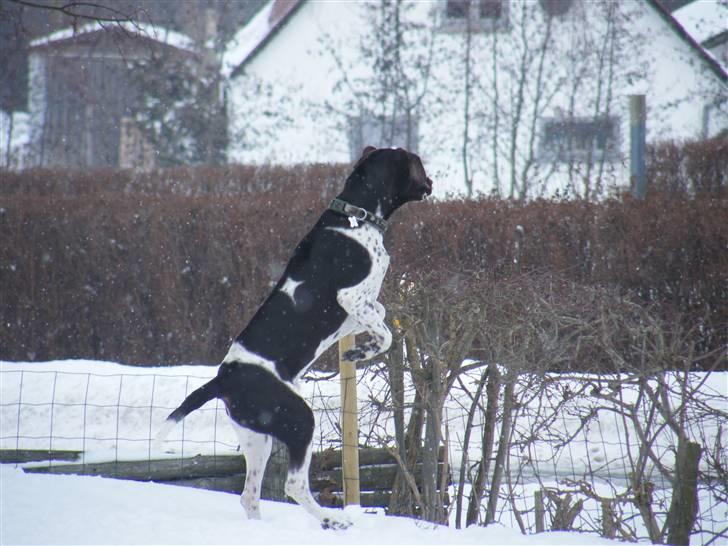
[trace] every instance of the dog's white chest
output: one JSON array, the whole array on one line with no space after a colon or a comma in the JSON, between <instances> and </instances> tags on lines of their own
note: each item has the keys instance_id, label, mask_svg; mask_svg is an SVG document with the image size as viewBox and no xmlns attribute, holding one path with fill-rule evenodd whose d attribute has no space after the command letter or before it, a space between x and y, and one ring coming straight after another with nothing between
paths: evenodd
<instances>
[{"instance_id":1,"label":"dog's white chest","mask_svg":"<svg viewBox=\"0 0 728 546\"><path fill-rule=\"evenodd\" d=\"M376 300L381 289L382 283L390 262L390 258L384 246L383 235L380 231L370 224L366 223L357 229L329 228L355 240L359 243L367 250L371 263L371 268L369 273L365 279L353 289L367 299Z\"/></svg>"}]
</instances>

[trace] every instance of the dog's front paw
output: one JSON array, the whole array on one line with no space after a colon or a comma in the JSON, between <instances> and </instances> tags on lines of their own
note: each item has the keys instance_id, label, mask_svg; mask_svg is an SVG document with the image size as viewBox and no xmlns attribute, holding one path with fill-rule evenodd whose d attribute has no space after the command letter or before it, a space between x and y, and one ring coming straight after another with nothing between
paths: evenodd
<instances>
[{"instance_id":1,"label":"dog's front paw","mask_svg":"<svg viewBox=\"0 0 728 546\"><path fill-rule=\"evenodd\" d=\"M352 526L352 522L347 519L343 518L325 517L321 522L321 526L323 529L342 530L347 529Z\"/></svg>"},{"instance_id":2,"label":"dog's front paw","mask_svg":"<svg viewBox=\"0 0 728 546\"><path fill-rule=\"evenodd\" d=\"M365 360L367 354L363 349L355 348L348 350L343 353L343 359L350 362L354 362L358 361Z\"/></svg>"}]
</instances>

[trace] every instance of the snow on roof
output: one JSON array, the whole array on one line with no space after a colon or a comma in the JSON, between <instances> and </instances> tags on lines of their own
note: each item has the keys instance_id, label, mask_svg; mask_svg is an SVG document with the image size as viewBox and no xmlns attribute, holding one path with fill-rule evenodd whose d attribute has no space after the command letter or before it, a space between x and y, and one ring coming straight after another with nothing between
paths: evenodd
<instances>
[{"instance_id":1,"label":"snow on roof","mask_svg":"<svg viewBox=\"0 0 728 546\"><path fill-rule=\"evenodd\" d=\"M119 28L130 34L148 38L176 48L192 52L196 51L194 41L184 34L161 27L149 24L125 22L115 23L101 23L96 21L77 27L71 27L59 30L48 35L31 41L30 46L32 48L47 45L56 42L77 37L81 35L99 31L107 31Z\"/></svg>"},{"instance_id":2,"label":"snow on roof","mask_svg":"<svg viewBox=\"0 0 728 546\"><path fill-rule=\"evenodd\" d=\"M222 61L222 72L225 77L230 77L235 69L249 59L253 54L288 16L299 3L299 0L271 0L263 6L253 18L243 27L239 30L226 46Z\"/></svg>"},{"instance_id":3,"label":"snow on roof","mask_svg":"<svg viewBox=\"0 0 728 546\"><path fill-rule=\"evenodd\" d=\"M701 44L712 37L728 30L728 2L717 0L696 0L673 12L672 15L695 40Z\"/></svg>"}]
</instances>

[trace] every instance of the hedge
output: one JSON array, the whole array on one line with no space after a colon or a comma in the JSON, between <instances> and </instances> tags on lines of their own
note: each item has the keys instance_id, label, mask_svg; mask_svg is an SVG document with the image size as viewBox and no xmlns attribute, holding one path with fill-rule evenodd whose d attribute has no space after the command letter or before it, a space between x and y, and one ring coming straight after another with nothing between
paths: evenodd
<instances>
[{"instance_id":1,"label":"hedge","mask_svg":"<svg viewBox=\"0 0 728 546\"><path fill-rule=\"evenodd\" d=\"M128 171L50 171L0 172L0 360L44 360L62 358L95 358L141 364L216 363L225 355L230 341L242 328L278 278L291 251L344 182L347 165L291 167L199 167L139 174ZM552 271L585 285L613 287L631 293L686 322L700 321L706 351L728 342L728 202L723 183L700 182L706 191L667 189L665 181L642 202L623 195L600 202L538 200L525 203L491 199L432 202L408 206L395 216L386 240L393 258L389 275L432 279L435 272L443 281L461 272L477 271L490 280L530 272Z\"/></svg>"}]
</instances>

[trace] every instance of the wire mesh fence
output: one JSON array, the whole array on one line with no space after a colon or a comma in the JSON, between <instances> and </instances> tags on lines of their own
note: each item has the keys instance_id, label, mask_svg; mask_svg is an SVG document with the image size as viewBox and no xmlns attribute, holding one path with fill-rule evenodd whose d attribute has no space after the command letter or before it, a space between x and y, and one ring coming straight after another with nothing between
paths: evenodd
<instances>
[{"instance_id":1,"label":"wire mesh fence","mask_svg":"<svg viewBox=\"0 0 728 546\"><path fill-rule=\"evenodd\" d=\"M78 452L78 464L106 461L141 461L162 458L184 458L196 455L229 455L238 453L237 438L228 423L223 403L215 399L190 415L172 431L162 451L155 452L152 441L163 420L188 394L211 378L217 370L213 367L185 367L186 374L172 368L143 368L113 367L108 371L33 370L31 365L0 370L0 450L20 452L26 450ZM550 389L538 389L525 378L519 388L519 407L510 442L495 521L528 533L564 526L563 513L574 513L566 528L629 540L643 539L648 536L636 505L628 500L632 455L640 443L619 414L590 403L583 387L587 377L554 380ZM463 443L467 412L475 391L473 379L453 388L446 404L444 426L454 480L449 492L453 502L461 486L466 503L476 467L483 455L480 442ZM391 445L394 432L389 387L384 367L372 366L358 373L360 444L367 446ZM313 407L317 422L313 451L340 447L339 382L315 373L301 384L301 393ZM699 502L697 544L727 543L728 504L710 483L701 483L698 488ZM673 488L660 472L649 472L649 493L658 523L664 523ZM703 415L701 430L694 433L708 444L720 436L720 424ZM674 439L668 435L656 437L654 450L667 453ZM484 420L481 410L473 423L473 437L481 436ZM462 465L466 479L461 485L456 478ZM407 400L414 399L413 387L409 386ZM572 393L565 404L564 392Z\"/></svg>"},{"instance_id":2,"label":"wire mesh fence","mask_svg":"<svg viewBox=\"0 0 728 546\"><path fill-rule=\"evenodd\" d=\"M157 373L140 368L138 373L102 373L63 371L0 370L0 450L78 451L82 461L123 460L168 456L171 450L178 458L200 454L232 454L238 450L237 438L229 425L224 406L220 400L213 400L186 418L171 432L162 452L154 452L153 441L158 429L169 414L188 394L211 378L214 370L205 375ZM336 444L334 431L338 429L338 406L334 394L325 393L312 382L307 397L315 409L318 421L322 426L317 429L315 448L322 450Z\"/></svg>"}]
</instances>

